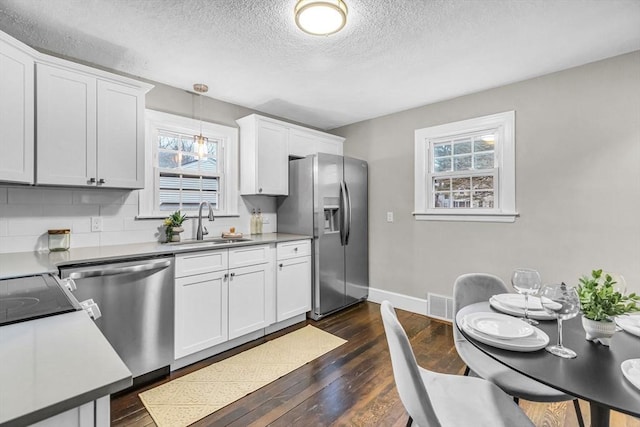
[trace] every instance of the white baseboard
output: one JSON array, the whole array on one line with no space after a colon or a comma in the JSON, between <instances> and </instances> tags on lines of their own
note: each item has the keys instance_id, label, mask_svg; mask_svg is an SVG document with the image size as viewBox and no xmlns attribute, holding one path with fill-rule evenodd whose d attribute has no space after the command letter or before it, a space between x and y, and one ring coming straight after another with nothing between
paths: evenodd
<instances>
[{"instance_id":1,"label":"white baseboard","mask_svg":"<svg viewBox=\"0 0 640 427\"><path fill-rule=\"evenodd\" d=\"M396 308L427 316L428 314L428 304L426 299L422 299L375 288L369 288L369 292L368 301L379 303L387 299Z\"/></svg>"}]
</instances>

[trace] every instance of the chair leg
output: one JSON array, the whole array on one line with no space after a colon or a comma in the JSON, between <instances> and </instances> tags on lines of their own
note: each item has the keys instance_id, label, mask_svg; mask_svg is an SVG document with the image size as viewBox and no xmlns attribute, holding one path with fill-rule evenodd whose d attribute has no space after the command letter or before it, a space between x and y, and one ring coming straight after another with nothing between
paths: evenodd
<instances>
[{"instance_id":1,"label":"chair leg","mask_svg":"<svg viewBox=\"0 0 640 427\"><path fill-rule=\"evenodd\" d=\"M412 418L413 417L409 416L406 426L407 427L411 427L411 426L413 422Z\"/></svg>"},{"instance_id":2,"label":"chair leg","mask_svg":"<svg viewBox=\"0 0 640 427\"><path fill-rule=\"evenodd\" d=\"M463 375L466 376L468 376L470 372L470 370L469 366L466 366L465 370Z\"/></svg>"},{"instance_id":3,"label":"chair leg","mask_svg":"<svg viewBox=\"0 0 640 427\"><path fill-rule=\"evenodd\" d=\"M513 401L518 405L519 405L519 398L517 397L513 397Z\"/></svg>"},{"instance_id":4,"label":"chair leg","mask_svg":"<svg viewBox=\"0 0 640 427\"><path fill-rule=\"evenodd\" d=\"M585 427L585 426L581 410L578 399L574 399L573 402L578 422L579 426L580 427Z\"/></svg>"}]
</instances>

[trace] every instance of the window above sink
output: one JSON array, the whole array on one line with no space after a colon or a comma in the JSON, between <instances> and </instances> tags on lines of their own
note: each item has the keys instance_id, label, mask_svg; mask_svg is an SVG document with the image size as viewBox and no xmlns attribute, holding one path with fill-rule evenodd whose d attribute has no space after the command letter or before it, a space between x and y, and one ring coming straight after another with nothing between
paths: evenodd
<instances>
[{"instance_id":1,"label":"window above sink","mask_svg":"<svg viewBox=\"0 0 640 427\"><path fill-rule=\"evenodd\" d=\"M188 118L146 109L146 142L145 189L140 191L139 217L165 217L167 213L179 210L191 216L196 215L200 202L207 201L214 206L216 216L238 216L238 185L237 176L238 152L238 128L198 121ZM202 134L209 139L204 147L198 147L193 136L199 133L202 125Z\"/></svg>"}]
</instances>

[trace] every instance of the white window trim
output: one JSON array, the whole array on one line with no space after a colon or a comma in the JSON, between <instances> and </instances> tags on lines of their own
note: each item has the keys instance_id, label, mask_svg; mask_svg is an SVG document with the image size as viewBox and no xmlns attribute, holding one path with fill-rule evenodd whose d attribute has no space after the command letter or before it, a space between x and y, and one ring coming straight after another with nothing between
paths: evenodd
<instances>
[{"instance_id":1,"label":"white window trim","mask_svg":"<svg viewBox=\"0 0 640 427\"><path fill-rule=\"evenodd\" d=\"M501 113L415 130L415 170L414 219L419 220L452 221L507 222L514 222L517 215L515 203L515 110ZM496 154L498 181L495 189L498 193L499 206L494 209L437 209L429 208L429 200L431 192L430 183L428 179L430 154L429 149L431 140L450 138L463 134L482 131L496 128L499 142L496 148Z\"/></svg>"},{"instance_id":2,"label":"white window trim","mask_svg":"<svg viewBox=\"0 0 640 427\"><path fill-rule=\"evenodd\" d=\"M154 165L157 160L157 152L154 148L154 144L157 144L158 129L185 134L197 134L200 129L200 121L180 116L147 109L145 113L145 188L139 192L139 219L148 218L166 218L170 213L156 210L155 201L157 197L156 192ZM202 135L213 137L222 141L223 147L223 156L221 160L224 168L224 179L220 188L222 193L219 200L222 209L216 211L215 215L220 217L229 216L238 216L238 199L239 195L238 184L238 128L226 126L202 121ZM194 215L189 212L189 216Z\"/></svg>"}]
</instances>

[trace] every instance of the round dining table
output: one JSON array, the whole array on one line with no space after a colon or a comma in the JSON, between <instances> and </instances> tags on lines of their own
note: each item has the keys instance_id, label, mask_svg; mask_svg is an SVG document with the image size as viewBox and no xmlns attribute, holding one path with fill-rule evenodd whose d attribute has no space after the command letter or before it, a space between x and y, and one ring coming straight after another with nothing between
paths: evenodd
<instances>
[{"instance_id":1,"label":"round dining table","mask_svg":"<svg viewBox=\"0 0 640 427\"><path fill-rule=\"evenodd\" d=\"M640 390L625 378L621 370L621 363L628 359L640 358L640 338L624 331L616 332L609 347L586 340L580 316L563 321L563 345L577 352L577 358L565 359L554 355L543 349L531 352L521 352L500 349L477 341L460 327L460 321L465 315L475 312L500 312L493 309L488 302L479 302L460 309L456 316L456 324L463 335L480 350L496 360L522 374L561 391L589 402L592 427L609 427L610 409L640 418ZM557 321L542 321L536 326L548 335L552 345L557 341Z\"/></svg>"}]
</instances>

